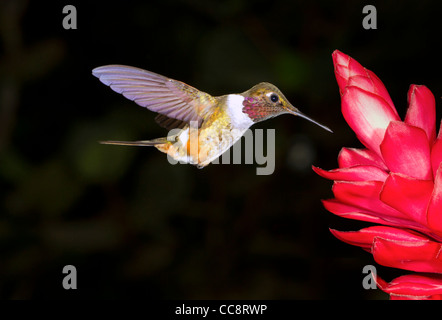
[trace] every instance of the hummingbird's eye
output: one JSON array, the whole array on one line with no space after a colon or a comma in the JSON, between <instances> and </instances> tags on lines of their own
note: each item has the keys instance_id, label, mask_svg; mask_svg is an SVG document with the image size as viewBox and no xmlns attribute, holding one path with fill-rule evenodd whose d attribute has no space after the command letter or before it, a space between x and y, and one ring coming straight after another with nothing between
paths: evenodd
<instances>
[{"instance_id":1,"label":"hummingbird's eye","mask_svg":"<svg viewBox=\"0 0 442 320\"><path fill-rule=\"evenodd\" d=\"M273 93L270 95L270 100L275 103L278 102L279 98L277 94Z\"/></svg>"}]
</instances>

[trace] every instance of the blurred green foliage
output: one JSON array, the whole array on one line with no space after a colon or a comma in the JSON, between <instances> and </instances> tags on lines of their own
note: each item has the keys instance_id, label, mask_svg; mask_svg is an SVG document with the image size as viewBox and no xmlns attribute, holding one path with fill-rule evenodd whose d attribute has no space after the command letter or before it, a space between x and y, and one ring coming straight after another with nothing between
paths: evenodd
<instances>
[{"instance_id":1,"label":"blurred green foliage","mask_svg":"<svg viewBox=\"0 0 442 320\"><path fill-rule=\"evenodd\" d=\"M374 1L378 11L378 30L363 30L362 23L364 1L246 1L164 0L123 2L71 1L78 11L78 30L64 30L62 24L64 4L21 0L3 0L0 7L0 299L49 298L99 298L254 299L331 299L386 298L380 291L364 291L361 284L363 265L373 263L371 256L332 237L327 228L354 230L366 224L340 219L324 210L319 199L331 197L331 183L315 175L310 168L312 164L327 169L336 168L336 158L341 147L360 147L359 143L341 116L339 94L333 73L331 54L335 48L349 54L373 71L385 82L401 115L405 114L407 89L410 83L426 84L439 97L441 88L439 39L441 35L440 4L435 1ZM292 103L310 116L334 130L333 136L301 119L284 116L259 124L256 128L276 128L276 170L272 176L255 176L255 165L211 165L201 170L188 165L170 165L165 156L155 149L99 145L100 140L123 140L156 138L167 134L153 122L154 115L111 91L91 75L92 68L111 63L134 65L183 81L214 95L244 91L260 81L269 81L278 86ZM78 269L78 291L65 291L62 286L62 268L70 263ZM379 268L387 280L390 271Z\"/></svg>"}]
</instances>

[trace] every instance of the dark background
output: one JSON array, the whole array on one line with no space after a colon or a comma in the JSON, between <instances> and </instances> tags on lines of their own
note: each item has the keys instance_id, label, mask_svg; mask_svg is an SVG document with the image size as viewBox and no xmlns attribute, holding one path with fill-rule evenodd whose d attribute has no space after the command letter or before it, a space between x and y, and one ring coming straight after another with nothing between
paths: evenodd
<instances>
[{"instance_id":1,"label":"dark background","mask_svg":"<svg viewBox=\"0 0 442 320\"><path fill-rule=\"evenodd\" d=\"M340 148L361 146L341 115L339 91L334 76L331 54L336 48L348 54L373 71L384 81L401 116L405 115L409 84L425 84L435 93L440 120L441 72L441 7L438 1L249 1L165 0L120 2L86 1L53 2L4 0L0 4L0 299L52 298L233 299L387 299L387 295L379 290L364 290L362 268L367 264L375 264L370 254L341 242L332 236L328 229L357 230L369 224L336 217L323 208L320 199L330 198L332 182L319 177L311 169L311 164L327 169L337 168L337 156ZM94 67L112 63L136 66L180 80L214 95L242 92L261 81L272 82L280 88L291 102L305 113L334 130L333 135L304 120L286 115L258 124L254 128L276 128L276 167L272 176L256 176L256 165L211 165L201 170L189 165L170 165L165 155L153 148L137 148L99 145L97 140L135 140L165 136L167 132L154 123L154 114L115 93L90 74ZM76 6L78 17L77 30L62 29L63 7L69 4ZM362 9L367 3L377 7L377 30L364 30ZM78 272L78 290L63 290L64 265L74 265ZM405 272L378 266L378 274L388 281Z\"/></svg>"}]
</instances>

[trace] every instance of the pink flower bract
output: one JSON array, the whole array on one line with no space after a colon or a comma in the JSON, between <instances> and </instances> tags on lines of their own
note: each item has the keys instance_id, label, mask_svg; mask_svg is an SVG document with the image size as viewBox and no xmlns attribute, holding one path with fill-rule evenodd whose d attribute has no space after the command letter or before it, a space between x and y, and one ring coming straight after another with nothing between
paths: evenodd
<instances>
[{"instance_id":1,"label":"pink flower bract","mask_svg":"<svg viewBox=\"0 0 442 320\"><path fill-rule=\"evenodd\" d=\"M374 73L366 69L355 60L339 51L332 54L336 78L339 86L343 116L366 149L343 148L338 157L339 168L328 171L313 166L313 170L321 176L334 181L332 190L335 198L323 201L325 208L338 216L381 224L353 232L330 231L339 239L350 244L359 246L372 254L376 262L384 266L425 273L401 276L388 283L377 277L378 287L389 294L392 299L442 299L442 133L436 134L436 116L434 96L427 87L420 85L411 85L408 94L408 109L404 122L400 118L384 85Z\"/></svg>"}]
</instances>

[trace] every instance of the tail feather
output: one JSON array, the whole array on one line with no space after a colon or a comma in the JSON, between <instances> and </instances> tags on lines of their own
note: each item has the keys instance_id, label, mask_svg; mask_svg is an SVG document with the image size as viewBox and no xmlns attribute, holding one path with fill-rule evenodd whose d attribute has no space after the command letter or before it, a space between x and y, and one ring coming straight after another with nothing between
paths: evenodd
<instances>
[{"instance_id":1,"label":"tail feather","mask_svg":"<svg viewBox=\"0 0 442 320\"><path fill-rule=\"evenodd\" d=\"M135 146L152 146L169 143L168 139L166 138L160 138L151 140L133 141L99 141L99 143L103 144L116 145Z\"/></svg>"}]
</instances>

